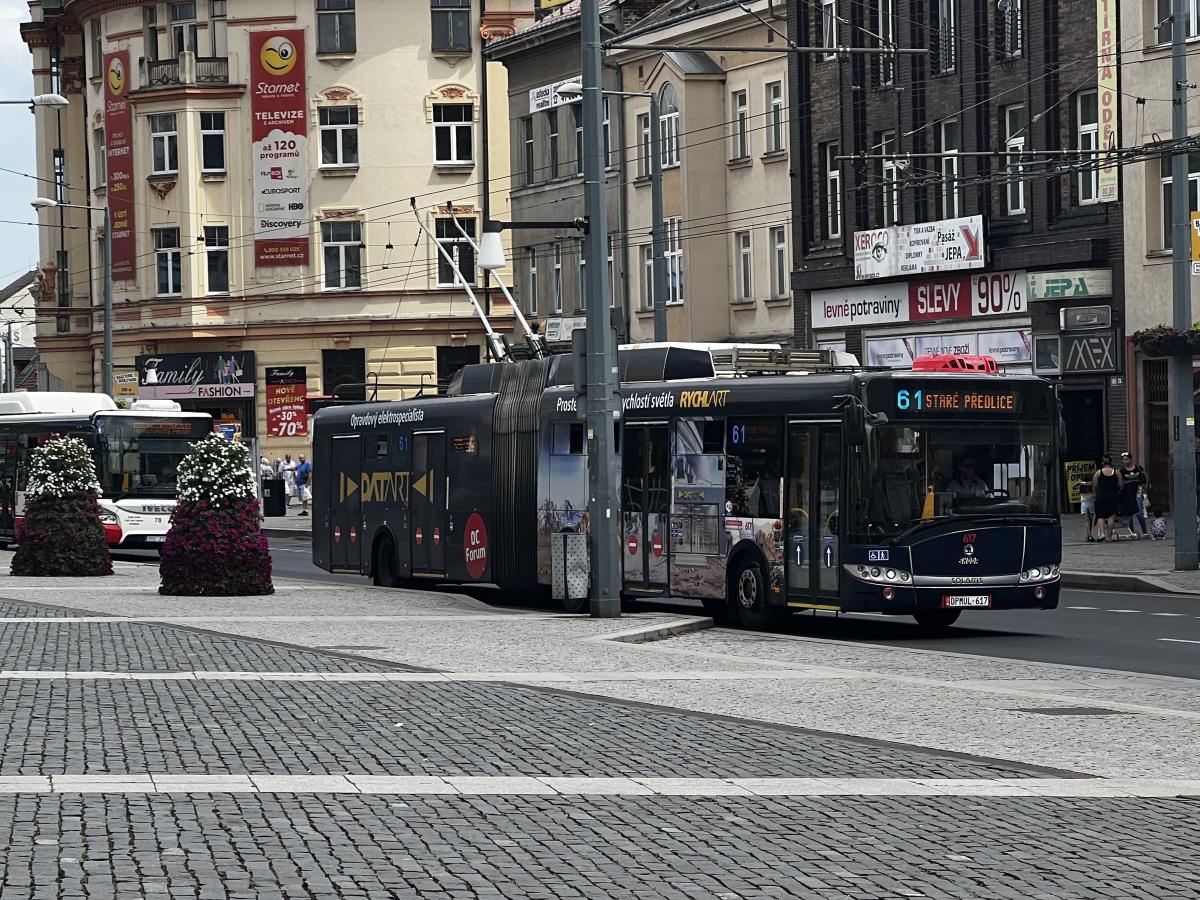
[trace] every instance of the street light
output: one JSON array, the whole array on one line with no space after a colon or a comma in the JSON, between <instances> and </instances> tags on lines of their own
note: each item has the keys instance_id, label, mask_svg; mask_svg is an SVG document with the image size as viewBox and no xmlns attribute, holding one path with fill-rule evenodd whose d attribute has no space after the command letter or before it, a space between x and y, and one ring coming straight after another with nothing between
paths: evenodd
<instances>
[{"instance_id":1,"label":"street light","mask_svg":"<svg viewBox=\"0 0 1200 900\"><path fill-rule=\"evenodd\" d=\"M601 93L608 96L648 98L650 104L649 117L649 131L651 163L652 213L653 291L654 339L657 343L667 341L666 304L667 283L666 272L662 185L662 164L659 111L657 95L652 92L641 92L605 90ZM569 102L577 102L582 99L583 87L579 82L569 82L558 87L556 93Z\"/></svg>"},{"instance_id":2,"label":"street light","mask_svg":"<svg viewBox=\"0 0 1200 900\"><path fill-rule=\"evenodd\" d=\"M64 203L51 198L39 197L30 203L37 210L57 208L79 209L102 213L104 234L103 247L103 271L104 275L103 304L102 392L111 396L113 391L113 342L112 321L113 317L112 300L112 254L111 231L109 210L107 206L99 207L81 204Z\"/></svg>"},{"instance_id":3,"label":"street light","mask_svg":"<svg viewBox=\"0 0 1200 900\"><path fill-rule=\"evenodd\" d=\"M65 97L59 94L50 93L37 95L27 100L0 100L0 105L27 105L35 107L59 109L69 107L70 101Z\"/></svg>"}]
</instances>

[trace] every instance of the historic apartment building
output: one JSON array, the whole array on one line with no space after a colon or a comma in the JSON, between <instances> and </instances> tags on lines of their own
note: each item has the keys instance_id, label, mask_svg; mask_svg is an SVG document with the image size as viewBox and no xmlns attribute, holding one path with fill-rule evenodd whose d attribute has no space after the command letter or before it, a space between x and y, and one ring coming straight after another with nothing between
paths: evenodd
<instances>
[{"instance_id":1,"label":"historic apartment building","mask_svg":"<svg viewBox=\"0 0 1200 900\"><path fill-rule=\"evenodd\" d=\"M1008 371L1034 371L1060 383L1071 460L1092 460L1124 448L1128 440L1122 338L1126 324L1120 170L1096 164L1087 151L1116 145L1119 102L1115 81L1116 5L1092 0L965 2L961 0L806 0L789 6L791 34L798 45L823 49L793 56L790 74L796 341L851 350L869 364L904 368L928 352L990 353ZM891 54L891 48L920 48L922 55ZM839 48L867 48L883 52L843 53Z\"/></svg>"},{"instance_id":2,"label":"historic apartment building","mask_svg":"<svg viewBox=\"0 0 1200 900\"><path fill-rule=\"evenodd\" d=\"M100 388L104 207L111 217L116 394L174 398L262 441L268 455L303 449L307 420L296 412L297 396L358 395L378 383L380 398L399 396L398 385L437 384L458 367L485 354L481 328L452 267L440 256L435 240L454 256L470 282L484 284L455 221L475 236L494 205L502 211L507 189L507 158L488 164L486 142L508 143L506 116L488 117L488 96L506 97L503 67L482 63L483 38L511 34L532 14L530 2L494 0L481 21L478 4L455 0L395 4L344 0L201 0L147 3L134 0L62 0L34 4L22 31L33 57L35 91L63 93L71 108L38 116L39 173L52 200L98 211L59 207L40 211L42 271L38 344L48 373L75 390Z\"/></svg>"}]
</instances>

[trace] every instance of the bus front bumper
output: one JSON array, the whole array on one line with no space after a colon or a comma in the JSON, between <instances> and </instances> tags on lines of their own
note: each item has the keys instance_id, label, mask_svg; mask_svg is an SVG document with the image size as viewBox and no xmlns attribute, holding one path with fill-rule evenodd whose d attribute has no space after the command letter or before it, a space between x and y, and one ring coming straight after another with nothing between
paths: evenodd
<instances>
[{"instance_id":1,"label":"bus front bumper","mask_svg":"<svg viewBox=\"0 0 1200 900\"><path fill-rule=\"evenodd\" d=\"M848 612L881 612L886 614L909 615L915 612L942 609L978 610L1031 609L1052 609L1058 606L1061 583L1060 577L1048 581L1030 584L971 586L923 586L885 585L852 581L845 592L842 610Z\"/></svg>"}]
</instances>

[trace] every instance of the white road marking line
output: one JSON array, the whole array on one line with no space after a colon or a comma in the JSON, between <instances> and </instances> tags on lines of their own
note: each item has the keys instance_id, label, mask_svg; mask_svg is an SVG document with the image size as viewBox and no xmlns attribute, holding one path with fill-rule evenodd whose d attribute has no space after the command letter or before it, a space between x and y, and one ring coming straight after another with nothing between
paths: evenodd
<instances>
[{"instance_id":1,"label":"white road marking line","mask_svg":"<svg viewBox=\"0 0 1200 900\"><path fill-rule=\"evenodd\" d=\"M1200 644L1200 640L1177 639L1171 638L1159 638L1158 641L1173 642L1191 644Z\"/></svg>"},{"instance_id":2,"label":"white road marking line","mask_svg":"<svg viewBox=\"0 0 1200 900\"><path fill-rule=\"evenodd\" d=\"M1118 613L1139 613L1143 610L1134 609L1108 609L1103 611Z\"/></svg>"},{"instance_id":3,"label":"white road marking line","mask_svg":"<svg viewBox=\"0 0 1200 900\"><path fill-rule=\"evenodd\" d=\"M1091 606L1068 606L1064 609L1081 610L1096 610L1100 608Z\"/></svg>"},{"instance_id":4,"label":"white road marking line","mask_svg":"<svg viewBox=\"0 0 1200 900\"><path fill-rule=\"evenodd\" d=\"M1186 614L1169 612L1155 612L1149 614L1153 616L1166 617L1186 617Z\"/></svg>"},{"instance_id":5,"label":"white road marking line","mask_svg":"<svg viewBox=\"0 0 1200 900\"><path fill-rule=\"evenodd\" d=\"M729 779L720 778L610 777L582 778L540 775L476 776L297 774L261 775L192 775L184 773L109 773L81 775L0 776L0 794L114 793L119 794L178 793L326 794L331 793L418 795L439 794L486 795L569 795L705 797L726 796L808 797L815 796L893 796L1126 797L1200 796L1200 780L1147 779L1051 778L966 779L838 777L808 778L781 777Z\"/></svg>"},{"instance_id":6,"label":"white road marking line","mask_svg":"<svg viewBox=\"0 0 1200 900\"><path fill-rule=\"evenodd\" d=\"M379 683L412 682L497 682L524 684L616 682L806 680L835 677L814 669L791 668L782 669L739 671L641 671L619 672L608 671L578 672L546 671L514 672L428 672L412 671L357 672L271 671L255 672L233 671L178 671L148 672L34 670L0 670L0 680L34 680L225 681L323 683L344 682Z\"/></svg>"}]
</instances>

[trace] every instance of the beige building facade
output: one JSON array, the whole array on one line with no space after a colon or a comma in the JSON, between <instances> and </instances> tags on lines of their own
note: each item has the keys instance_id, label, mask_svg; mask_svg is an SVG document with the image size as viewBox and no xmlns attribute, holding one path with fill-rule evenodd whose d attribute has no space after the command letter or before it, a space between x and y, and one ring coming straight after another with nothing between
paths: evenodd
<instances>
[{"instance_id":1,"label":"beige building facade","mask_svg":"<svg viewBox=\"0 0 1200 900\"><path fill-rule=\"evenodd\" d=\"M531 2L492 2L482 21L476 3L391 3L344 0L202 0L148 3L131 0L67 0L56 8L34 2L22 32L32 54L35 91L63 93L71 107L37 116L38 174L50 199L95 211L61 207L40 211L42 268L38 344L48 373L77 390L98 389L101 383L104 206L112 213L115 394L177 396L187 408L206 409L274 455L304 450L304 427L285 429L267 409L272 380L285 370L303 383L302 395L389 398L435 388L463 363L487 358L482 326L438 243L457 261L485 305L490 294L455 223L478 236L484 216L504 213L507 193L507 154L485 154L487 144L508 147L507 115L488 115L489 97L503 110L507 93L502 66L482 63L482 42L512 33L532 16ZM498 307L500 331L510 327Z\"/></svg>"}]
</instances>

